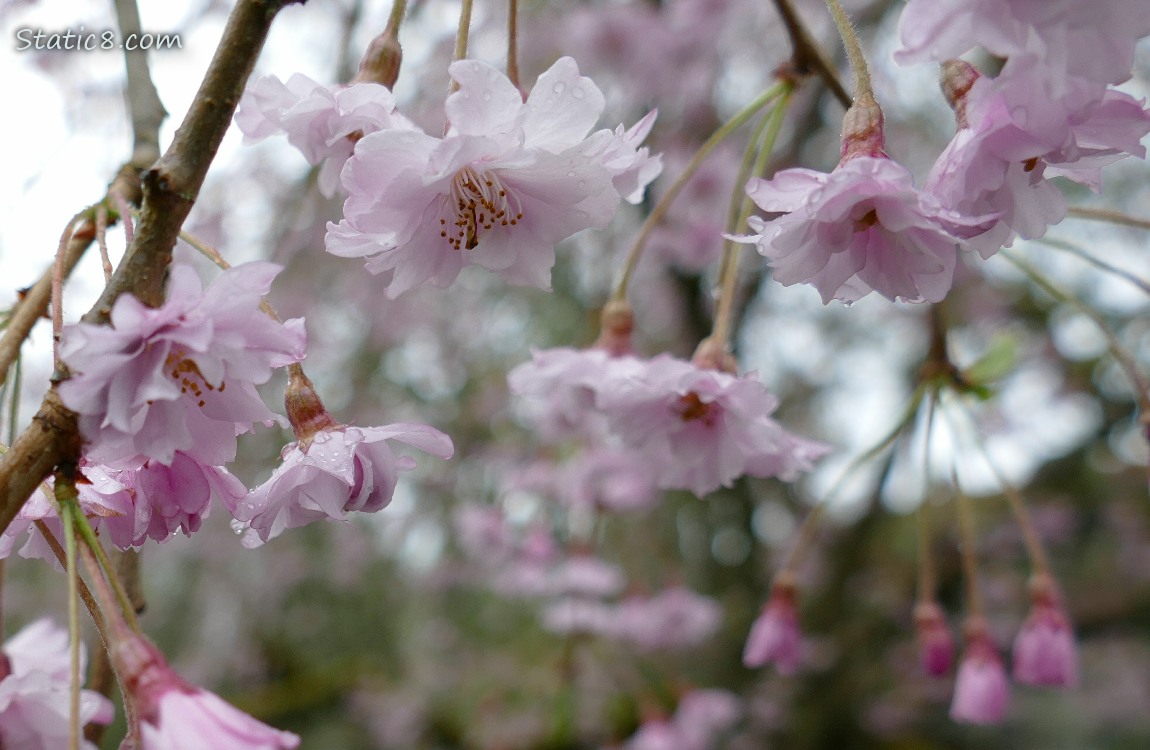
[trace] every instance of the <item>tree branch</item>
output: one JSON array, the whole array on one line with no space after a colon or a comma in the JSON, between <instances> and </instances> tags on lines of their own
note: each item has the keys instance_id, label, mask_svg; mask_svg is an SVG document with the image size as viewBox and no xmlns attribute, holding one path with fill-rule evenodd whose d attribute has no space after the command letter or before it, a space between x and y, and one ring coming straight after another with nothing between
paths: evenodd
<instances>
[{"instance_id":1,"label":"tree branch","mask_svg":"<svg viewBox=\"0 0 1150 750\"><path fill-rule=\"evenodd\" d=\"M790 0L773 0L792 43L792 52L791 64L795 72L802 76L814 74L821 78L841 104L846 108L851 108L853 99L839 80L834 70L826 61L792 4Z\"/></svg>"},{"instance_id":2,"label":"tree branch","mask_svg":"<svg viewBox=\"0 0 1150 750\"><path fill-rule=\"evenodd\" d=\"M167 115L151 77L146 51L137 49L129 51L126 47L124 51L126 74L125 94L130 114L134 139L131 164L142 170L150 166L160 157L159 129ZM115 8L121 39L133 34L138 35L142 33L138 9L135 0L115 0Z\"/></svg>"},{"instance_id":3,"label":"tree branch","mask_svg":"<svg viewBox=\"0 0 1150 750\"><path fill-rule=\"evenodd\" d=\"M116 297L128 291L149 305L162 304L164 279L179 230L190 211L231 118L275 16L282 7L296 0L240 0L229 18L220 43L192 105L167 152L143 176L143 200L140 222L130 248L100 299L83 319L91 323L107 323ZM65 408L52 387L30 427L21 434L0 461L0 531L6 528L41 480L57 465L78 460L81 444L74 413Z\"/></svg>"}]
</instances>

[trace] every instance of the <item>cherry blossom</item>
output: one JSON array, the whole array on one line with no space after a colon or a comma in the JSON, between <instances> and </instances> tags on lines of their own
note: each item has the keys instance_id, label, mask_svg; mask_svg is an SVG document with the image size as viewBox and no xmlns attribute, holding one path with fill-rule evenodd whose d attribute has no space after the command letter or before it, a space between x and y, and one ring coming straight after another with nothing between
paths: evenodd
<instances>
[{"instance_id":1,"label":"cherry blossom","mask_svg":"<svg viewBox=\"0 0 1150 750\"><path fill-rule=\"evenodd\" d=\"M14 750L57 750L68 745L70 704L70 662L68 633L47 619L41 619L26 626L5 643L0 658L0 746ZM106 698L93 690L82 690L80 694L80 725L91 723L106 724L113 719L114 705ZM86 750L95 750L96 746L83 740L82 747Z\"/></svg>"},{"instance_id":2,"label":"cherry blossom","mask_svg":"<svg viewBox=\"0 0 1150 750\"><path fill-rule=\"evenodd\" d=\"M280 464L269 479L236 505L234 516L242 525L244 547L254 548L277 536L286 529L300 527L325 518L345 520L351 512L376 512L390 503L400 472L415 468L414 458L396 455L388 441L392 440L409 445L441 458L450 458L453 453L452 441L441 432L425 425L401 423L379 427L336 426L316 432L310 440L291 443L282 451Z\"/></svg>"},{"instance_id":3,"label":"cherry blossom","mask_svg":"<svg viewBox=\"0 0 1150 750\"><path fill-rule=\"evenodd\" d=\"M950 672L954 659L954 644L942 609L935 601L923 601L915 607L914 618L918 637L920 653L920 663L925 674L936 677Z\"/></svg>"},{"instance_id":4,"label":"cherry blossom","mask_svg":"<svg viewBox=\"0 0 1150 750\"><path fill-rule=\"evenodd\" d=\"M631 196L642 181L653 178L653 162L633 147L646 123L641 121L632 132L587 136L605 106L603 95L570 58L562 58L541 75L525 102L515 86L494 67L476 60L456 61L448 71L460 87L447 98L445 110L451 125L443 139L404 129L383 130L361 138L343 172L342 183L348 194L342 222L328 225L327 250L342 257L367 257L366 269L385 277L388 295L394 297L420 284L450 285L466 265L480 265L511 283L549 288L555 243L584 229L605 227L621 201L614 180Z\"/></svg>"},{"instance_id":5,"label":"cherry blossom","mask_svg":"<svg viewBox=\"0 0 1150 750\"><path fill-rule=\"evenodd\" d=\"M778 477L790 482L828 450L826 446L789 433L770 417L779 403L754 376L739 377L723 372L703 368L663 354L648 361L635 360L642 368L609 371L596 390L596 407L606 415L611 432L652 464L659 487L689 490L701 497L721 486L729 486L740 476Z\"/></svg>"},{"instance_id":6,"label":"cherry blossom","mask_svg":"<svg viewBox=\"0 0 1150 750\"><path fill-rule=\"evenodd\" d=\"M1130 77L1133 64L1135 42L1150 32L1150 5L1130 0L1103 0L1087 3L1076 0L921 0L910 0L904 9L898 26L903 47L895 53L895 59L901 63L933 61L940 62L959 57L979 45L995 55L1008 58L1021 54L1032 54L1041 58L1061 76L1068 74L1104 83L1121 83Z\"/></svg>"},{"instance_id":7,"label":"cherry blossom","mask_svg":"<svg viewBox=\"0 0 1150 750\"><path fill-rule=\"evenodd\" d=\"M1048 576L1038 576L1032 585L1032 608L1015 641L1013 651L1013 676L1018 682L1034 685L1061 687L1075 687L1078 683L1078 659L1074 636L1053 581Z\"/></svg>"},{"instance_id":8,"label":"cherry blossom","mask_svg":"<svg viewBox=\"0 0 1150 750\"><path fill-rule=\"evenodd\" d=\"M999 722L1003 719L1009 706L1010 696L1008 680L998 651L991 639L981 618L975 618L965 626L966 648L959 666L950 713L951 718L958 721L980 724L991 724Z\"/></svg>"},{"instance_id":9,"label":"cherry blossom","mask_svg":"<svg viewBox=\"0 0 1150 750\"><path fill-rule=\"evenodd\" d=\"M793 584L776 581L770 597L753 625L744 648L743 662L746 667L760 667L773 662L780 673L789 675L797 672L801 664L801 649L802 641L795 602L795 590Z\"/></svg>"},{"instance_id":10,"label":"cherry blossom","mask_svg":"<svg viewBox=\"0 0 1150 750\"><path fill-rule=\"evenodd\" d=\"M158 308L149 308L130 295L120 295L111 311L111 325L75 324L64 327L59 353L73 374L58 387L63 404L79 414L80 430L88 442L88 459L111 466L137 466L149 458L170 466L178 450L209 466L225 465L236 457L236 435L250 430L254 422L272 423L276 419L254 387L269 380L273 369L303 359L306 339L302 318L277 323L258 308L280 268L272 263L254 262L224 271L205 289L193 268L179 263L172 265L166 302Z\"/></svg>"},{"instance_id":11,"label":"cherry blossom","mask_svg":"<svg viewBox=\"0 0 1150 750\"><path fill-rule=\"evenodd\" d=\"M339 176L357 141L366 134L386 129L415 129L414 125L397 112L394 98L388 88L376 83L354 83L348 86L324 86L297 72L284 83L272 75L261 77L249 85L240 101L234 120L244 134L246 143L255 143L281 132L286 133L289 142L300 151L311 165L322 165L317 179L321 192L331 198L339 186Z\"/></svg>"},{"instance_id":12,"label":"cherry blossom","mask_svg":"<svg viewBox=\"0 0 1150 750\"><path fill-rule=\"evenodd\" d=\"M126 694L133 702L140 724L140 750L197 750L208 747L218 750L293 750L299 746L300 738L291 733L274 729L235 708L214 694L190 685L171 669L158 649L142 636L129 633L121 636L111 653Z\"/></svg>"}]
</instances>

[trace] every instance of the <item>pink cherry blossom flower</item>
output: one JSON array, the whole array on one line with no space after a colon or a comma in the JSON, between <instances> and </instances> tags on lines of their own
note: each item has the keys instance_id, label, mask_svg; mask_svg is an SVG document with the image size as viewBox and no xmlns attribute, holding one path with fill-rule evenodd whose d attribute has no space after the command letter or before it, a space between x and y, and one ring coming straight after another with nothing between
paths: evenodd
<instances>
[{"instance_id":1,"label":"pink cherry blossom flower","mask_svg":"<svg viewBox=\"0 0 1150 750\"><path fill-rule=\"evenodd\" d=\"M591 448L576 455L564 466L559 487L561 500L573 508L590 509L601 509L616 513L642 511L650 508L658 502L657 478L654 470L639 454L621 449Z\"/></svg>"},{"instance_id":2,"label":"pink cherry blossom flower","mask_svg":"<svg viewBox=\"0 0 1150 750\"><path fill-rule=\"evenodd\" d=\"M965 627L966 647L958 671L950 714L955 721L983 724L994 724L1003 720L1009 705L1010 696L1008 680L1000 656L987 631L985 623L979 618L972 618Z\"/></svg>"},{"instance_id":3,"label":"pink cherry blossom flower","mask_svg":"<svg viewBox=\"0 0 1150 750\"><path fill-rule=\"evenodd\" d=\"M849 304L875 291L891 300L939 302L951 288L958 251L965 239L983 232L994 222L982 216L972 217L944 208L936 197L916 189L909 171L885 157L859 156L845 160L830 174L799 168L780 171L770 180L751 179L746 192L762 210L784 214L768 222L753 216L749 224L756 234L744 239L755 243L772 266L774 278L782 284L809 283L818 290L825 304L834 298Z\"/></svg>"},{"instance_id":4,"label":"pink cherry blossom flower","mask_svg":"<svg viewBox=\"0 0 1150 750\"><path fill-rule=\"evenodd\" d=\"M704 368L663 354L648 361L635 360L642 368L608 371L596 390L596 407L607 416L610 430L629 447L642 454L653 467L660 488L689 489L701 497L721 486L730 486L739 475L774 476L790 482L828 450L826 446L789 433L770 417L779 403L754 376L740 377Z\"/></svg>"},{"instance_id":5,"label":"pink cherry blossom flower","mask_svg":"<svg viewBox=\"0 0 1150 750\"><path fill-rule=\"evenodd\" d=\"M771 596L753 625L744 649L743 664L750 668L760 667L773 661L780 674L788 675L797 672L801 663L801 635L799 629L794 586L787 582L777 582L773 585Z\"/></svg>"},{"instance_id":6,"label":"pink cherry blossom flower","mask_svg":"<svg viewBox=\"0 0 1150 750\"><path fill-rule=\"evenodd\" d=\"M1141 2L1126 0L1102 0L1086 3L1075 0L911 0L904 8L898 27L903 47L895 52L895 59L902 64L930 61L940 62L959 57L979 45L999 57L1014 57L1021 54L1035 54L1060 77L1076 76L1104 83L1121 83L1130 77L1133 65L1135 41L1150 33L1150 6Z\"/></svg>"},{"instance_id":7,"label":"pink cherry blossom flower","mask_svg":"<svg viewBox=\"0 0 1150 750\"><path fill-rule=\"evenodd\" d=\"M276 419L254 388L269 379L273 369L303 359L306 339L302 318L278 323L259 310L260 299L267 293L280 267L257 261L222 272L205 290L196 272L188 265L172 265L167 300L159 308L149 308L130 295L120 295L112 309L110 325L77 324L65 326L59 352L73 373L58 389L64 404L79 414L79 426L88 443L88 458L110 466L139 465L148 458L170 466L178 450L211 467L226 464L235 458L237 434L249 431L254 422L271 423Z\"/></svg>"},{"instance_id":8,"label":"pink cherry blossom flower","mask_svg":"<svg viewBox=\"0 0 1150 750\"><path fill-rule=\"evenodd\" d=\"M575 555L559 563L549 573L548 589L552 593L560 595L575 595L591 597L608 597L618 594L625 586L626 580L621 569L616 565L588 555Z\"/></svg>"},{"instance_id":9,"label":"pink cherry blossom flower","mask_svg":"<svg viewBox=\"0 0 1150 750\"><path fill-rule=\"evenodd\" d=\"M376 83L357 83L347 86L324 86L297 72L284 83L272 74L258 79L249 85L240 101L234 120L244 134L246 143L255 143L281 132L286 133L289 142L301 152L311 165L323 164L318 176L318 185L325 196L332 197L339 185L340 172L353 151L355 142L366 134L386 129L414 129L415 125L395 111L396 104L391 92L385 87Z\"/></svg>"},{"instance_id":10,"label":"pink cherry blossom flower","mask_svg":"<svg viewBox=\"0 0 1150 750\"><path fill-rule=\"evenodd\" d=\"M679 728L689 746L704 748L712 747L717 736L733 727L741 715L740 701L735 695L724 690L710 689L706 690L692 690L681 697L672 721Z\"/></svg>"},{"instance_id":11,"label":"pink cherry blossom flower","mask_svg":"<svg viewBox=\"0 0 1150 750\"><path fill-rule=\"evenodd\" d=\"M612 176L613 185L623 200L633 204L640 204L647 186L662 173L661 155L651 156L647 147L638 147L649 134L657 116L657 110L653 110L629 128L620 125L614 130L602 130L590 135L586 143L584 153L600 162Z\"/></svg>"},{"instance_id":12,"label":"pink cherry blossom flower","mask_svg":"<svg viewBox=\"0 0 1150 750\"><path fill-rule=\"evenodd\" d=\"M1053 581L1044 576L1037 577L1032 587L1032 609L1015 640L1013 652L1013 674L1016 681L1026 684L1059 687L1075 687L1078 683L1077 650L1073 633L1066 617Z\"/></svg>"},{"instance_id":13,"label":"pink cherry blossom flower","mask_svg":"<svg viewBox=\"0 0 1150 750\"><path fill-rule=\"evenodd\" d=\"M533 350L531 361L516 366L508 374L508 383L511 393L524 397L531 424L543 439L549 442L558 442L575 437L601 436L605 430L605 418L595 410L595 389L601 382L608 368L616 365L609 353L601 349L576 349L568 347L557 347L544 350Z\"/></svg>"},{"instance_id":14,"label":"pink cherry blossom flower","mask_svg":"<svg viewBox=\"0 0 1150 750\"><path fill-rule=\"evenodd\" d=\"M0 746L13 750L56 750L67 747L69 732L70 698L70 661L68 632L46 619L41 619L27 626L6 642L0 655ZM93 722L105 725L112 720L114 712L112 702L95 691L82 690L80 697L80 721L83 725ZM94 744L84 741L81 746L86 750L95 750Z\"/></svg>"},{"instance_id":15,"label":"pink cherry blossom flower","mask_svg":"<svg viewBox=\"0 0 1150 750\"><path fill-rule=\"evenodd\" d=\"M448 436L426 425L401 423L379 427L336 426L316 432L309 442L292 442L282 450L280 465L269 480L253 490L235 509L235 519L244 525L243 545L249 548L257 547L290 528L297 528L325 518L345 520L351 512L376 512L390 503L400 472L415 468L415 460L407 456L397 457L387 441L395 440L447 460L453 455L453 445Z\"/></svg>"},{"instance_id":16,"label":"pink cherry blossom flower","mask_svg":"<svg viewBox=\"0 0 1150 750\"><path fill-rule=\"evenodd\" d=\"M134 704L140 730L140 750L199 750L206 747L215 750L295 750L301 741L297 735L275 729L242 712L213 694L189 684L171 669L158 649L143 637L129 633L113 647L113 659L127 696Z\"/></svg>"},{"instance_id":17,"label":"pink cherry blossom flower","mask_svg":"<svg viewBox=\"0 0 1150 750\"><path fill-rule=\"evenodd\" d=\"M631 643L641 651L660 651L692 648L704 642L718 630L722 620L722 611L718 603L712 599L680 586L673 586L648 597L632 596L621 601L618 606L615 637Z\"/></svg>"},{"instance_id":18,"label":"pink cherry blossom flower","mask_svg":"<svg viewBox=\"0 0 1150 750\"><path fill-rule=\"evenodd\" d=\"M525 103L515 86L494 67L475 60L456 61L448 69L459 87L445 102L450 128L442 139L407 130L384 130L363 137L345 168L341 180L349 195L341 223L328 225L327 250L342 257L367 257L365 268L386 278L388 295L393 297L420 284L450 285L465 265L480 265L514 284L549 288L555 244L583 229L606 226L621 199L612 182L617 177L627 190L651 169L639 152L631 153L635 138L625 133L611 139L586 137L605 106L602 94L570 58L562 58L540 76Z\"/></svg>"},{"instance_id":19,"label":"pink cherry blossom flower","mask_svg":"<svg viewBox=\"0 0 1150 750\"><path fill-rule=\"evenodd\" d=\"M949 672L954 660L954 651L953 640L942 608L935 601L924 601L916 605L914 615L920 650L920 663L925 674L934 677L940 676Z\"/></svg>"}]
</instances>

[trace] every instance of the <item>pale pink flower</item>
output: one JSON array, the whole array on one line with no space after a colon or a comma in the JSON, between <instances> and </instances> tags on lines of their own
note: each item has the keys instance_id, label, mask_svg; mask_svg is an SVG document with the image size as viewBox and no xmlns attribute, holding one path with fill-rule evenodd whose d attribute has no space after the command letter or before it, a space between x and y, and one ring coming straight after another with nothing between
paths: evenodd
<instances>
[{"instance_id":1,"label":"pale pink flower","mask_svg":"<svg viewBox=\"0 0 1150 750\"><path fill-rule=\"evenodd\" d=\"M513 532L508 523L502 510L494 506L468 503L455 508L453 518L456 535L464 552L471 558L492 564L504 561L511 555L514 549Z\"/></svg>"},{"instance_id":2,"label":"pale pink flower","mask_svg":"<svg viewBox=\"0 0 1150 750\"><path fill-rule=\"evenodd\" d=\"M774 278L782 284L809 283L818 290L825 304L834 298L849 304L875 291L891 300L939 302L951 288L958 251L964 240L989 229L994 217L969 217L943 207L936 197L915 188L909 171L889 158L866 155L846 159L830 174L799 168L780 171L770 180L751 179L746 192L762 210L783 214L769 222L753 216L749 223L755 235L741 239L755 243L771 264Z\"/></svg>"},{"instance_id":3,"label":"pale pink flower","mask_svg":"<svg viewBox=\"0 0 1150 750\"><path fill-rule=\"evenodd\" d=\"M590 135L586 143L584 153L601 163L612 176L613 185L623 200L633 204L641 203L646 188L662 171L661 155L651 156L648 148L639 146L649 134L657 116L657 110L653 110L629 128L620 125L614 130L602 130Z\"/></svg>"},{"instance_id":4,"label":"pale pink flower","mask_svg":"<svg viewBox=\"0 0 1150 750\"><path fill-rule=\"evenodd\" d=\"M958 721L980 724L993 724L1002 721L1009 706L1010 696L1009 684L1000 656L985 627L985 623L976 620L966 625L966 648L959 666L950 713L951 718Z\"/></svg>"},{"instance_id":5,"label":"pale pink flower","mask_svg":"<svg viewBox=\"0 0 1150 750\"><path fill-rule=\"evenodd\" d=\"M721 486L729 486L741 475L774 476L790 482L828 450L826 446L789 433L770 417L779 403L754 376L741 377L708 369L663 354L648 361L634 360L642 367L608 372L596 389L596 407L606 414L611 432L649 461L661 488L688 489L701 497Z\"/></svg>"},{"instance_id":6,"label":"pale pink flower","mask_svg":"<svg viewBox=\"0 0 1150 750\"><path fill-rule=\"evenodd\" d=\"M681 697L673 721L689 744L701 748L711 747L718 735L732 728L737 722L741 714L740 699L726 690L708 689L704 690L693 690Z\"/></svg>"},{"instance_id":7,"label":"pale pink flower","mask_svg":"<svg viewBox=\"0 0 1150 750\"><path fill-rule=\"evenodd\" d=\"M916 605L914 615L920 653L920 663L925 674L934 677L944 675L950 671L954 658L954 649L953 640L942 608L935 601L924 601Z\"/></svg>"},{"instance_id":8,"label":"pale pink flower","mask_svg":"<svg viewBox=\"0 0 1150 750\"><path fill-rule=\"evenodd\" d=\"M448 69L460 88L448 97L445 108L451 127L442 139L407 130L385 130L363 137L345 168L341 180L349 195L341 223L328 225L327 250L342 257L367 257L365 268L386 278L388 295L393 297L420 284L450 285L465 265L480 265L514 284L549 288L556 243L584 229L607 226L621 199L611 181L645 168L626 153L632 144L625 138L613 147L604 138L588 143L588 133L604 108L603 95L570 58L562 58L540 76L525 103L515 86L494 67L475 60L456 61ZM603 163L604 159L619 165L615 174Z\"/></svg>"},{"instance_id":9,"label":"pale pink flower","mask_svg":"<svg viewBox=\"0 0 1150 750\"><path fill-rule=\"evenodd\" d=\"M614 635L616 615L614 607L597 599L578 597L565 597L546 604L540 615L542 625L546 630L560 635L581 634L607 636Z\"/></svg>"},{"instance_id":10,"label":"pale pink flower","mask_svg":"<svg viewBox=\"0 0 1150 750\"><path fill-rule=\"evenodd\" d=\"M191 266L172 264L166 302L158 308L149 308L129 294L120 295L111 312L111 325L73 324L64 327L59 353L73 374L58 387L63 404L79 414L79 427L88 443L87 456L93 461L112 466L138 465L148 458L170 465L178 450L211 467L226 464L235 458L237 434L249 431L254 422L274 423L275 417L254 388L270 379L273 369L303 359L306 339L302 318L277 323L258 308L280 268L272 263L255 262L223 271L206 289Z\"/></svg>"},{"instance_id":11,"label":"pale pink flower","mask_svg":"<svg viewBox=\"0 0 1150 750\"><path fill-rule=\"evenodd\" d=\"M1150 32L1150 5L1136 0L1099 0L1092 2L1077 0L910 0L903 10L899 25L899 33L903 47L895 52L895 59L902 64L930 61L940 62L959 57L979 45L997 56L1010 58L1023 54L1035 55L1059 77L1076 76L1103 83L1121 83L1130 77L1133 64L1135 42Z\"/></svg>"},{"instance_id":12,"label":"pale pink flower","mask_svg":"<svg viewBox=\"0 0 1150 750\"><path fill-rule=\"evenodd\" d=\"M622 449L589 448L571 459L563 468L560 486L561 499L572 507L586 509L600 509L612 512L632 512L646 510L656 504L659 498L656 473L640 454Z\"/></svg>"},{"instance_id":13,"label":"pale pink flower","mask_svg":"<svg viewBox=\"0 0 1150 750\"><path fill-rule=\"evenodd\" d=\"M68 632L46 619L42 619L26 626L6 642L0 655L0 745L8 750L57 750L67 746L69 733L70 695L70 661ZM110 701L95 691L82 690L80 697L80 722L106 724L113 720L114 708ZM86 750L95 750L95 745L85 741L81 745Z\"/></svg>"},{"instance_id":14,"label":"pale pink flower","mask_svg":"<svg viewBox=\"0 0 1150 750\"><path fill-rule=\"evenodd\" d=\"M249 548L257 547L290 528L297 528L325 518L345 520L350 512L376 512L390 503L400 472L415 468L415 460L407 456L396 456L388 442L395 440L444 459L452 457L454 447L448 436L426 425L401 423L379 427L336 426L316 431L310 440L290 443L281 452L282 462L269 479L236 505L234 516L244 529L243 544Z\"/></svg>"},{"instance_id":15,"label":"pale pink flower","mask_svg":"<svg viewBox=\"0 0 1150 750\"><path fill-rule=\"evenodd\" d=\"M623 750L702 750L690 742L683 734L682 728L674 723L665 719L656 719L643 722L636 733L629 738L623 746Z\"/></svg>"},{"instance_id":16,"label":"pale pink flower","mask_svg":"<svg viewBox=\"0 0 1150 750\"><path fill-rule=\"evenodd\" d=\"M802 641L795 602L795 590L792 584L777 583L773 586L771 596L753 625L744 648L743 664L751 669L773 662L780 673L786 675L796 673L800 666Z\"/></svg>"},{"instance_id":17,"label":"pale pink flower","mask_svg":"<svg viewBox=\"0 0 1150 750\"><path fill-rule=\"evenodd\" d=\"M589 437L603 434L605 427L604 417L595 411L595 388L602 380L613 359L608 352L598 348L578 349L567 347L557 347L543 350L532 350L532 361L521 363L509 372L507 378L511 393L524 397L532 425L541 438L550 442L559 442L575 437Z\"/></svg>"},{"instance_id":18,"label":"pale pink flower","mask_svg":"<svg viewBox=\"0 0 1150 750\"><path fill-rule=\"evenodd\" d=\"M140 726L140 750L201 750L206 747L215 750L293 750L299 746L300 738L292 733L277 730L244 713L213 694L189 684L171 669L158 649L143 637L131 634L113 646L113 659L127 696L133 701Z\"/></svg>"},{"instance_id":19,"label":"pale pink flower","mask_svg":"<svg viewBox=\"0 0 1150 750\"><path fill-rule=\"evenodd\" d=\"M591 597L609 597L619 593L625 586L626 580L622 570L616 565L588 555L576 555L558 563L548 574L548 589L550 593L558 595L573 595Z\"/></svg>"},{"instance_id":20,"label":"pale pink flower","mask_svg":"<svg viewBox=\"0 0 1150 750\"><path fill-rule=\"evenodd\" d=\"M318 177L318 185L325 196L332 197L339 185L340 172L353 151L355 142L366 134L386 129L415 129L411 122L395 111L396 105L393 95L387 88L376 83L355 83L348 86L324 86L297 72L284 83L271 74L250 82L239 103L234 120L244 134L246 143L255 143L282 132L313 166L322 164Z\"/></svg>"},{"instance_id":21,"label":"pale pink flower","mask_svg":"<svg viewBox=\"0 0 1150 750\"><path fill-rule=\"evenodd\" d=\"M653 651L685 649L697 646L713 635L718 629L722 620L722 609L714 600L683 587L674 586L649 597L632 596L621 601L617 610L615 637L633 644L642 651Z\"/></svg>"},{"instance_id":22,"label":"pale pink flower","mask_svg":"<svg viewBox=\"0 0 1150 750\"><path fill-rule=\"evenodd\" d=\"M1057 687L1076 687L1078 683L1078 662L1075 638L1052 581L1048 577L1036 579L1036 585L1032 585L1032 609L1014 642L1013 657L1013 675L1016 681L1026 684Z\"/></svg>"}]
</instances>

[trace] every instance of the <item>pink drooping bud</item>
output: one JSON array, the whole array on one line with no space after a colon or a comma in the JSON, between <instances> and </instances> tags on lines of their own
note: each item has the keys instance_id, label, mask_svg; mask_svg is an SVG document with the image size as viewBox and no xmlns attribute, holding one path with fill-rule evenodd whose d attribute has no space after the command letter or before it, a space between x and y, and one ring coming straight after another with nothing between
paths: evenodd
<instances>
[{"instance_id":1,"label":"pink drooping bud","mask_svg":"<svg viewBox=\"0 0 1150 750\"><path fill-rule=\"evenodd\" d=\"M770 597L759 616L754 623L744 649L743 662L746 667L760 667L773 661L781 674L793 674L798 670L801 660L801 638L796 607L796 589L793 577L782 573L773 585Z\"/></svg>"},{"instance_id":2,"label":"pink drooping bud","mask_svg":"<svg viewBox=\"0 0 1150 750\"><path fill-rule=\"evenodd\" d=\"M985 620L979 616L970 616L964 626L965 651L958 670L950 715L953 720L978 724L994 724L1002 721L1009 706L1010 690L1005 670L998 652L988 632Z\"/></svg>"},{"instance_id":3,"label":"pink drooping bud","mask_svg":"<svg viewBox=\"0 0 1150 750\"><path fill-rule=\"evenodd\" d=\"M1021 683L1054 687L1075 687L1078 682L1077 652L1075 640L1055 583L1047 574L1036 574L1030 583L1032 605L1031 610L1015 641L1013 653L1014 678Z\"/></svg>"},{"instance_id":4,"label":"pink drooping bud","mask_svg":"<svg viewBox=\"0 0 1150 750\"><path fill-rule=\"evenodd\" d=\"M841 138L841 153L840 166L851 159L862 156L877 158L886 158L884 132L884 114L874 98L868 94L863 94L857 98L844 115Z\"/></svg>"},{"instance_id":5,"label":"pink drooping bud","mask_svg":"<svg viewBox=\"0 0 1150 750\"><path fill-rule=\"evenodd\" d=\"M915 606L914 617L920 652L920 659L923 671L928 675L934 677L943 676L949 672L954 660L954 646L952 636L942 609L936 601L921 601Z\"/></svg>"},{"instance_id":6,"label":"pink drooping bud","mask_svg":"<svg viewBox=\"0 0 1150 750\"><path fill-rule=\"evenodd\" d=\"M139 722L139 747L143 750L158 750L186 746L190 738L196 738L196 746L233 750L293 750L299 746L300 738L292 733L276 730L240 711L213 694L191 685L172 670L159 650L144 637L133 633L121 634L112 651L112 657L127 697L134 704Z\"/></svg>"}]
</instances>

